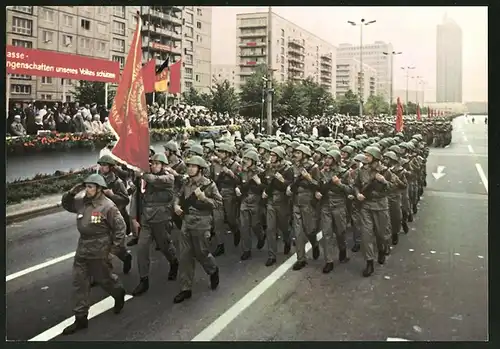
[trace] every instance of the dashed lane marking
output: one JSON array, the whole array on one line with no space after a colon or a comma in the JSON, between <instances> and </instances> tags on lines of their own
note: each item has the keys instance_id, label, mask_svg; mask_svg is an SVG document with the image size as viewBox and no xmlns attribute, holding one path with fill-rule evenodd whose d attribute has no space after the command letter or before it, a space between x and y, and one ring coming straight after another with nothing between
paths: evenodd
<instances>
[{"instance_id":1,"label":"dashed lane marking","mask_svg":"<svg viewBox=\"0 0 500 349\"><path fill-rule=\"evenodd\" d=\"M463 138L464 142L468 142L468 140L466 136L464 134Z\"/></svg>"},{"instance_id":2,"label":"dashed lane marking","mask_svg":"<svg viewBox=\"0 0 500 349\"><path fill-rule=\"evenodd\" d=\"M235 319L247 308L254 302L279 279L288 271L297 260L296 254L294 254L273 272L224 313L190 341L211 341L218 335ZM306 253L312 248L311 244L309 242L306 246ZM322 238L322 234L320 231L317 235L318 242Z\"/></svg>"},{"instance_id":3,"label":"dashed lane marking","mask_svg":"<svg viewBox=\"0 0 500 349\"><path fill-rule=\"evenodd\" d=\"M468 145L468 149L470 153L474 153L474 151L471 145Z\"/></svg>"},{"instance_id":4,"label":"dashed lane marking","mask_svg":"<svg viewBox=\"0 0 500 349\"><path fill-rule=\"evenodd\" d=\"M74 257L76 252L72 252L65 255L49 260L45 262L28 268L12 274L6 276L6 282L7 282L20 277L39 270L58 263Z\"/></svg>"},{"instance_id":5,"label":"dashed lane marking","mask_svg":"<svg viewBox=\"0 0 500 349\"><path fill-rule=\"evenodd\" d=\"M488 193L488 180L486 176L484 170L483 172L482 166L478 163L475 164L475 165L484 187L487 193Z\"/></svg>"},{"instance_id":6,"label":"dashed lane marking","mask_svg":"<svg viewBox=\"0 0 500 349\"><path fill-rule=\"evenodd\" d=\"M400 342L401 341L410 341L410 340L402 338L394 337L388 337L386 341Z\"/></svg>"}]
</instances>

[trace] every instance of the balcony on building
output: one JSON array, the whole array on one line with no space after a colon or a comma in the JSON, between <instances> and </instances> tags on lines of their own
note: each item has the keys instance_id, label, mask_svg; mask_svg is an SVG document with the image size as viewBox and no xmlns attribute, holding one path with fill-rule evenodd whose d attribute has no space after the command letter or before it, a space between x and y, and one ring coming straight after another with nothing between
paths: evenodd
<instances>
[{"instance_id":1,"label":"balcony on building","mask_svg":"<svg viewBox=\"0 0 500 349\"><path fill-rule=\"evenodd\" d=\"M322 75L331 76L331 70L332 69L321 66L320 70L321 74Z\"/></svg>"},{"instance_id":2,"label":"balcony on building","mask_svg":"<svg viewBox=\"0 0 500 349\"><path fill-rule=\"evenodd\" d=\"M331 84L325 83L326 82L322 82L321 81L320 86L324 88L329 89L331 88Z\"/></svg>"},{"instance_id":3,"label":"balcony on building","mask_svg":"<svg viewBox=\"0 0 500 349\"><path fill-rule=\"evenodd\" d=\"M147 51L148 50L154 53L154 52L158 52L169 53L175 55L182 55L181 47L179 46L172 45L172 42L169 42L158 40L153 41L143 40L142 49Z\"/></svg>"},{"instance_id":4,"label":"balcony on building","mask_svg":"<svg viewBox=\"0 0 500 349\"><path fill-rule=\"evenodd\" d=\"M332 80L331 77L325 76L321 76L320 79L322 82L331 83Z\"/></svg>"},{"instance_id":5,"label":"balcony on building","mask_svg":"<svg viewBox=\"0 0 500 349\"><path fill-rule=\"evenodd\" d=\"M240 42L239 45L241 47L262 47L266 46L266 42L264 41L250 41L246 42Z\"/></svg>"},{"instance_id":6,"label":"balcony on building","mask_svg":"<svg viewBox=\"0 0 500 349\"><path fill-rule=\"evenodd\" d=\"M159 20L178 26L182 26L183 22L180 14L178 10L179 6L142 6L141 11L142 19L145 21L151 20L151 21L155 20Z\"/></svg>"},{"instance_id":7,"label":"balcony on building","mask_svg":"<svg viewBox=\"0 0 500 349\"><path fill-rule=\"evenodd\" d=\"M260 64L263 64L264 62L261 63L254 60L242 60L244 61L240 61L239 65L242 66L248 67L249 66L256 66Z\"/></svg>"},{"instance_id":8,"label":"balcony on building","mask_svg":"<svg viewBox=\"0 0 500 349\"><path fill-rule=\"evenodd\" d=\"M246 53L242 51L243 52L240 52L238 56L241 57L249 58L250 57L265 57L267 56L266 52L256 52Z\"/></svg>"},{"instance_id":9,"label":"balcony on building","mask_svg":"<svg viewBox=\"0 0 500 349\"><path fill-rule=\"evenodd\" d=\"M254 30L248 31L244 30L240 30L239 38L265 38L267 37L267 33L266 30Z\"/></svg>"},{"instance_id":10,"label":"balcony on building","mask_svg":"<svg viewBox=\"0 0 500 349\"><path fill-rule=\"evenodd\" d=\"M245 28L267 28L267 22L265 21L260 21L260 24L259 21L254 22L256 23L242 23L238 24L238 26L240 29Z\"/></svg>"},{"instance_id":11,"label":"balcony on building","mask_svg":"<svg viewBox=\"0 0 500 349\"><path fill-rule=\"evenodd\" d=\"M288 63L289 62L295 63L303 65L304 60L304 56L294 55L289 55L288 59Z\"/></svg>"},{"instance_id":12,"label":"balcony on building","mask_svg":"<svg viewBox=\"0 0 500 349\"><path fill-rule=\"evenodd\" d=\"M164 27L159 24L155 23L149 23L143 25L141 29L142 29L142 34L151 37L153 41L155 38L164 37L171 41L182 41L181 28L176 28L172 27L168 28Z\"/></svg>"},{"instance_id":13,"label":"balcony on building","mask_svg":"<svg viewBox=\"0 0 500 349\"><path fill-rule=\"evenodd\" d=\"M248 67L252 70L248 71L241 71L240 70L239 75L245 76L248 76L254 74L255 72L255 68L257 67L253 66Z\"/></svg>"},{"instance_id":14,"label":"balcony on building","mask_svg":"<svg viewBox=\"0 0 500 349\"><path fill-rule=\"evenodd\" d=\"M291 72L296 73L294 72L303 73L304 68L298 65L290 64L288 66L288 71Z\"/></svg>"},{"instance_id":15,"label":"balcony on building","mask_svg":"<svg viewBox=\"0 0 500 349\"><path fill-rule=\"evenodd\" d=\"M325 63L329 63L332 62L332 53L327 53L329 54L321 54L320 57L321 61Z\"/></svg>"}]
</instances>

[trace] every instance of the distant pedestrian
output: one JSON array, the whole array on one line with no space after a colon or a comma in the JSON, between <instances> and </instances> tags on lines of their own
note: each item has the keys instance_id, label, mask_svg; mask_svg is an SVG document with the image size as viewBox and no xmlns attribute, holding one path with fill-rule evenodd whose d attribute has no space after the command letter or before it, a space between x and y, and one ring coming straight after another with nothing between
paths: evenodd
<instances>
[{"instance_id":1,"label":"distant pedestrian","mask_svg":"<svg viewBox=\"0 0 500 349\"><path fill-rule=\"evenodd\" d=\"M486 115L485 120L485 125L489 124L488 123L488 118Z\"/></svg>"}]
</instances>

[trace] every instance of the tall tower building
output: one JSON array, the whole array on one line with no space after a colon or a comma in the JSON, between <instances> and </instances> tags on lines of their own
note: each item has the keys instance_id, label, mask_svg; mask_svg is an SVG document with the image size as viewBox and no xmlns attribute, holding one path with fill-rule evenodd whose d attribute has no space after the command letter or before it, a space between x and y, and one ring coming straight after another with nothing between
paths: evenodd
<instances>
[{"instance_id":1,"label":"tall tower building","mask_svg":"<svg viewBox=\"0 0 500 349\"><path fill-rule=\"evenodd\" d=\"M436 81L436 102L462 102L462 31L458 24L445 15L443 23L437 26L437 42Z\"/></svg>"}]
</instances>

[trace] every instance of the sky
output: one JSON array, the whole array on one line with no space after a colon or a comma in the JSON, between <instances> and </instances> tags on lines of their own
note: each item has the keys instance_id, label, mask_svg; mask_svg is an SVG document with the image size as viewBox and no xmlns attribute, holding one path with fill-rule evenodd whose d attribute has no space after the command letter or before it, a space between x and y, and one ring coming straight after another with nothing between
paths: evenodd
<instances>
[{"instance_id":1,"label":"sky","mask_svg":"<svg viewBox=\"0 0 500 349\"><path fill-rule=\"evenodd\" d=\"M406 89L405 72L398 68L405 66L415 66L414 75L423 77L425 84L425 101L435 101L436 71L436 25L441 24L445 14L452 19L462 28L463 40L463 101L488 101L488 40L487 7L336 7L287 7L273 6L273 12L281 16L327 41L337 46L341 43L359 44L359 29L348 24L348 20L358 22L361 18L378 21L363 31L363 43L372 43L378 40L392 43L395 51L403 51L402 55L394 57L394 89ZM236 56L236 14L250 12L266 12L268 7L212 7L212 64L235 64Z\"/></svg>"}]
</instances>

